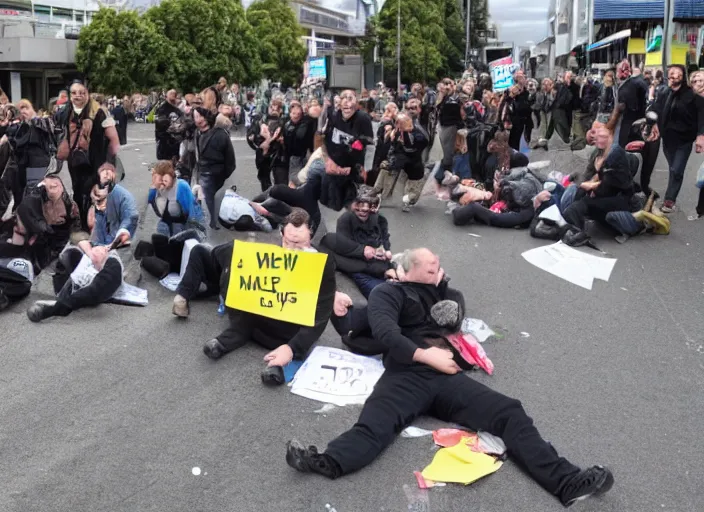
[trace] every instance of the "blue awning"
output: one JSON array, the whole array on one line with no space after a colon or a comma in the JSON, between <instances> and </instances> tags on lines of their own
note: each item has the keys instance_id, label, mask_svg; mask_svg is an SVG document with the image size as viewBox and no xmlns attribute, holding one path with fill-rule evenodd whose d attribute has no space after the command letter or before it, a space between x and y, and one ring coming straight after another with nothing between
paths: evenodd
<instances>
[{"instance_id":1,"label":"blue awning","mask_svg":"<svg viewBox=\"0 0 704 512\"><path fill-rule=\"evenodd\" d=\"M631 37L631 30L629 29L624 30L608 36L601 40L588 46L586 51L590 51L606 47L615 42L623 39Z\"/></svg>"},{"instance_id":2,"label":"blue awning","mask_svg":"<svg viewBox=\"0 0 704 512\"><path fill-rule=\"evenodd\" d=\"M607 20L664 19L664 0L594 0L594 21ZM675 0L674 17L679 19L704 18L704 1L700 0Z\"/></svg>"}]
</instances>

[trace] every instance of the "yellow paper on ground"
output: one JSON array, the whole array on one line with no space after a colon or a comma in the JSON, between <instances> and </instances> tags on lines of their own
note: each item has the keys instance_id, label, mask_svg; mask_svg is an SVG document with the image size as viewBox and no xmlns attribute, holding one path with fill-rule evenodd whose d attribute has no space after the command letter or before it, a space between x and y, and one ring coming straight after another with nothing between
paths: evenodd
<instances>
[{"instance_id":1,"label":"yellow paper on ground","mask_svg":"<svg viewBox=\"0 0 704 512\"><path fill-rule=\"evenodd\" d=\"M236 240L231 261L229 284L225 302L227 307L283 321L305 326L313 326L315 317L320 286L328 255L321 253L287 250L272 244L255 243Z\"/></svg>"},{"instance_id":2,"label":"yellow paper on ground","mask_svg":"<svg viewBox=\"0 0 704 512\"><path fill-rule=\"evenodd\" d=\"M497 471L503 463L488 455L473 451L463 441L452 447L439 449L431 463L422 472L423 478L436 482L459 483L467 485L476 481L481 478Z\"/></svg>"}]
</instances>

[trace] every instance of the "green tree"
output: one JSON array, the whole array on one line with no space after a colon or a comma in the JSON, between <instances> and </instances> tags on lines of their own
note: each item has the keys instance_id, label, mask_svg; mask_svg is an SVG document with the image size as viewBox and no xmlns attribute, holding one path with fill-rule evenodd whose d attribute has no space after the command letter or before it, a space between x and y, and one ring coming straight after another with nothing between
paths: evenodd
<instances>
[{"instance_id":1,"label":"green tree","mask_svg":"<svg viewBox=\"0 0 704 512\"><path fill-rule=\"evenodd\" d=\"M262 63L262 74L267 78L287 84L299 83L307 53L307 50L301 38L304 32L297 20L295 13L288 4L287 0L256 0L246 11L247 20L252 26L259 42L259 52Z\"/></svg>"},{"instance_id":2,"label":"green tree","mask_svg":"<svg viewBox=\"0 0 704 512\"><path fill-rule=\"evenodd\" d=\"M96 13L91 23L82 29L78 43L76 54L77 68L88 77L92 90L114 94L128 94L138 90L161 85L168 81L169 65L171 54L168 42L149 21L139 17L135 11L125 11L118 13L112 9L102 8Z\"/></svg>"},{"instance_id":3,"label":"green tree","mask_svg":"<svg viewBox=\"0 0 704 512\"><path fill-rule=\"evenodd\" d=\"M251 26L247 21L243 7L238 0L165 0L161 3L149 9L145 15L169 41L174 56L171 66L171 76L173 83L185 91L196 91L215 83L220 76L224 76L230 80L250 85L260 79L262 75L258 41Z\"/></svg>"}]
</instances>

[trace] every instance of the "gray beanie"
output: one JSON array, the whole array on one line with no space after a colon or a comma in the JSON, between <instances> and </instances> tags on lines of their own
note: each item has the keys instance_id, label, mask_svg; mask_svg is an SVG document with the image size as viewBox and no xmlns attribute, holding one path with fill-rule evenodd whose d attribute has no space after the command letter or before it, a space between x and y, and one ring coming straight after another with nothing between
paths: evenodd
<instances>
[{"instance_id":1,"label":"gray beanie","mask_svg":"<svg viewBox=\"0 0 704 512\"><path fill-rule=\"evenodd\" d=\"M431 309L431 316L438 326L443 327L451 328L459 324L460 320L459 316L460 312L459 304L455 301L449 300L442 300L434 305Z\"/></svg>"}]
</instances>

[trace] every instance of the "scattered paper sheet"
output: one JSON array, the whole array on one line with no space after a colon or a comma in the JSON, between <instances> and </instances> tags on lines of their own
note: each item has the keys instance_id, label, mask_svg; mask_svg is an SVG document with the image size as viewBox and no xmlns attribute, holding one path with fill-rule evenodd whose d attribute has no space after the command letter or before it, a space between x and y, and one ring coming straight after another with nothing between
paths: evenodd
<instances>
[{"instance_id":1,"label":"scattered paper sheet","mask_svg":"<svg viewBox=\"0 0 704 512\"><path fill-rule=\"evenodd\" d=\"M608 280L618 259L598 257L579 251L560 242L554 244L533 249L522 253L523 258L531 264L567 281L591 291L594 279Z\"/></svg>"},{"instance_id":2,"label":"scattered paper sheet","mask_svg":"<svg viewBox=\"0 0 704 512\"><path fill-rule=\"evenodd\" d=\"M181 277L185 272L187 266L191 250L198 244L198 240L190 239L184 242L184 246L182 250L182 257L180 269L180 274L172 272L158 282L163 286L174 293L181 281Z\"/></svg>"},{"instance_id":3,"label":"scattered paper sheet","mask_svg":"<svg viewBox=\"0 0 704 512\"><path fill-rule=\"evenodd\" d=\"M148 294L147 290L139 288L124 282L122 284L108 302L117 304L141 306L148 306Z\"/></svg>"},{"instance_id":4,"label":"scattered paper sheet","mask_svg":"<svg viewBox=\"0 0 704 512\"><path fill-rule=\"evenodd\" d=\"M473 335L478 341L483 343L490 337L495 335L495 333L483 320L466 317L462 323L461 329L462 333L466 334L468 333Z\"/></svg>"},{"instance_id":5,"label":"scattered paper sheet","mask_svg":"<svg viewBox=\"0 0 704 512\"><path fill-rule=\"evenodd\" d=\"M401 436L405 438L415 438L427 436L433 434L433 431L431 431L417 427L413 426L408 426L401 432Z\"/></svg>"},{"instance_id":6,"label":"scattered paper sheet","mask_svg":"<svg viewBox=\"0 0 704 512\"><path fill-rule=\"evenodd\" d=\"M175 272L171 272L165 277L159 281L162 286L173 292L175 292L181 280L181 276Z\"/></svg>"},{"instance_id":7,"label":"scattered paper sheet","mask_svg":"<svg viewBox=\"0 0 704 512\"><path fill-rule=\"evenodd\" d=\"M312 399L340 406L364 404L384 371L382 361L368 357L359 356L343 350L319 346L314 349L294 378L291 389L292 393Z\"/></svg>"},{"instance_id":8,"label":"scattered paper sheet","mask_svg":"<svg viewBox=\"0 0 704 512\"><path fill-rule=\"evenodd\" d=\"M539 214L539 218L555 222L559 226L565 226L566 222L563 217L557 205L552 205L544 210Z\"/></svg>"},{"instance_id":9,"label":"scattered paper sheet","mask_svg":"<svg viewBox=\"0 0 704 512\"><path fill-rule=\"evenodd\" d=\"M472 451L470 447L464 443L460 443L452 447L439 449L431 463L421 472L422 476L435 482L459 483L467 485L476 481L483 477L495 472L502 467L502 461L497 461L494 457L478 452Z\"/></svg>"}]
</instances>

